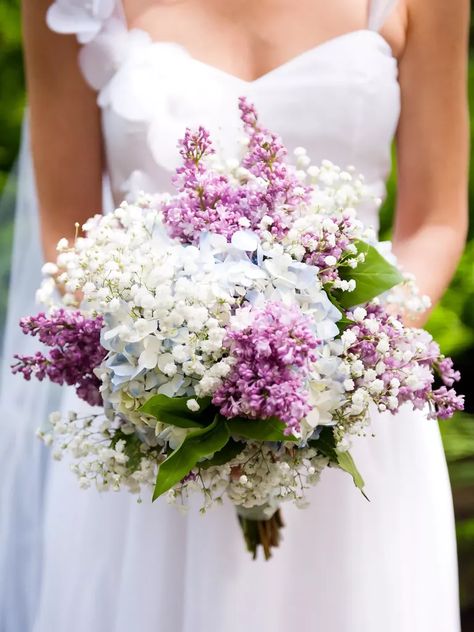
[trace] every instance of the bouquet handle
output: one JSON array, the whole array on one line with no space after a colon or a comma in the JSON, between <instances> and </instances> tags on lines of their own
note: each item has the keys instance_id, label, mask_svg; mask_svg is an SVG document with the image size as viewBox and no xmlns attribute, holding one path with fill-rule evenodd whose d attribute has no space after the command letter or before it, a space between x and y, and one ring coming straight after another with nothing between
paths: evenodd
<instances>
[{"instance_id":1,"label":"bouquet handle","mask_svg":"<svg viewBox=\"0 0 474 632\"><path fill-rule=\"evenodd\" d=\"M260 507L247 508L241 507L237 507L237 514L240 525L248 551L252 554L254 561L257 557L258 547L262 546L265 560L271 559L273 549L278 547L281 539L281 530L284 526L280 509L267 505Z\"/></svg>"}]
</instances>

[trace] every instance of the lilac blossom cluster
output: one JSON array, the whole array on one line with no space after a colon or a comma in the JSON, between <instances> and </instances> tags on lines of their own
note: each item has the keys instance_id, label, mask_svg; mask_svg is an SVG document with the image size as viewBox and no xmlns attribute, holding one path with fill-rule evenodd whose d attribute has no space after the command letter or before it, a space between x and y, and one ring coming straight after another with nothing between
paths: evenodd
<instances>
[{"instance_id":1,"label":"lilac blossom cluster","mask_svg":"<svg viewBox=\"0 0 474 632\"><path fill-rule=\"evenodd\" d=\"M348 313L348 318L355 321L341 336L345 347L344 357L351 375L346 385L347 389L355 393L367 392L381 411L388 410L393 413L397 412L403 404L410 403L414 409L423 409L429 405L429 417L444 419L452 417L455 412L463 409L463 396L457 394L451 386L460 379L460 373L454 370L452 360L441 355L439 346L425 330L405 328L399 318L391 314L378 301ZM442 386L435 387L436 377Z\"/></svg>"},{"instance_id":2,"label":"lilac blossom cluster","mask_svg":"<svg viewBox=\"0 0 474 632\"><path fill-rule=\"evenodd\" d=\"M234 233L244 228L258 231L262 218L271 219L271 233L281 238L287 231L289 225L287 213L279 212L280 208L309 201L309 187L303 186L285 162L286 150L277 135L259 126L255 108L242 97L239 104L242 119L248 136L248 150L235 174L224 174L212 168L207 159L215 153L207 131L201 126L195 133L188 129L179 144L183 165L177 169L173 182L179 194L163 204L163 216L172 236L178 238L185 243L197 243L202 232L206 231L223 235L229 240Z\"/></svg>"},{"instance_id":3,"label":"lilac blossom cluster","mask_svg":"<svg viewBox=\"0 0 474 632\"><path fill-rule=\"evenodd\" d=\"M179 194L163 205L163 215L171 235L186 243L197 243L202 232L207 231L224 235L229 238L243 226L252 226L253 208L243 190L233 187L228 176L208 169L204 160L214 153L208 132L202 126L195 133L188 129L179 144L184 165L178 168L173 180Z\"/></svg>"},{"instance_id":4,"label":"lilac blossom cluster","mask_svg":"<svg viewBox=\"0 0 474 632\"><path fill-rule=\"evenodd\" d=\"M277 238L282 238L288 231L291 224L288 209L294 210L300 205L309 203L311 198L311 188L303 183L294 170L290 169L287 161L287 151L278 135L260 125L255 107L242 97L239 101L241 117L248 140L248 150L242 161L242 166L250 172L253 176L266 184L265 188L262 193L262 201L265 211L265 215L273 220L270 226L270 232Z\"/></svg>"},{"instance_id":5,"label":"lilac blossom cluster","mask_svg":"<svg viewBox=\"0 0 474 632\"><path fill-rule=\"evenodd\" d=\"M300 242L305 251L302 260L307 263L318 267L321 281L325 284L330 283L340 285L341 280L339 272L341 265L352 266L356 267L357 260L353 258L357 251L353 244L354 238L352 232L354 219L352 213L344 212L341 217L327 218L316 232L312 227L300 234Z\"/></svg>"},{"instance_id":6,"label":"lilac blossom cluster","mask_svg":"<svg viewBox=\"0 0 474 632\"><path fill-rule=\"evenodd\" d=\"M26 380L30 380L32 375L41 382L45 377L57 384L75 385L78 397L92 405L101 406L100 381L93 371L102 363L107 351L100 345L100 334L103 324L102 317L90 318L86 317L79 311L72 312L60 309L48 317L43 313L22 319L20 325L24 334L38 337L39 341L52 349L46 355L39 351L31 356L14 355L18 361L12 368L13 373L21 373Z\"/></svg>"},{"instance_id":7,"label":"lilac blossom cluster","mask_svg":"<svg viewBox=\"0 0 474 632\"><path fill-rule=\"evenodd\" d=\"M300 309L295 306L288 307L280 303L268 303L262 310L255 310L251 324L243 329L229 332L226 343L235 362L232 369L213 396L213 402L225 417L230 418L242 416L257 419L278 418L286 424L286 433L299 432L301 420L307 415L310 409L306 387L310 363L316 360L315 351L319 343L312 329L310 318L302 314Z\"/></svg>"},{"instance_id":8,"label":"lilac blossom cluster","mask_svg":"<svg viewBox=\"0 0 474 632\"><path fill-rule=\"evenodd\" d=\"M361 181L326 160L320 169L309 165L309 160L303 148L295 149L299 170L288 163L286 148L276 134L260 125L255 107L242 97L239 101L240 114L246 136L245 153L234 169L225 174L211 159L215 153L208 132L201 126L195 133L188 129L179 144L183 165L177 169L174 181L178 194L163 202L162 207L164 222L172 236L184 243L198 244L204 231L225 236L228 242L237 231L248 230L254 232L262 241L262 247L268 251L279 247L299 261L315 267L319 270L319 281L347 291L353 289L354 284L341 278L340 267L356 267L361 258L357 258L356 240L375 238L356 218L352 205L356 205L365 192ZM330 196L324 193L328 186L334 191Z\"/></svg>"}]
</instances>

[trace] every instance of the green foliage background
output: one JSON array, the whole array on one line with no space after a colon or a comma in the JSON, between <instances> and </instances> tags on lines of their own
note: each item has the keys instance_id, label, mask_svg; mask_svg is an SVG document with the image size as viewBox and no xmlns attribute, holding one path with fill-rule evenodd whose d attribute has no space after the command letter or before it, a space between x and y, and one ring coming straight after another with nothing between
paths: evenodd
<instances>
[{"instance_id":1,"label":"green foliage background","mask_svg":"<svg viewBox=\"0 0 474 632\"><path fill-rule=\"evenodd\" d=\"M441 425L453 488L457 523L462 599L464 614L464 631L474 629L468 621L470 611L474 611L474 391L473 385L474 376L474 284L474 228L471 227L470 239L452 284L430 319L429 328L441 344L445 353L453 355L463 374L462 390L466 394L468 411L454 421ZM2 0L0 7L0 131L0 186L7 201L14 193L14 179L9 181L8 177L17 156L25 98L22 61L20 21L18 0ZM3 202L0 206L0 316L4 314L7 296L8 264L12 234L11 205ZM384 236L389 236L396 186L393 174L389 183L389 195L382 213L382 231ZM471 217L474 217L474 161L471 165L471 181L469 193ZM474 97L474 55L469 72L469 88L471 103ZM474 29L471 29L471 41L474 42Z\"/></svg>"}]
</instances>

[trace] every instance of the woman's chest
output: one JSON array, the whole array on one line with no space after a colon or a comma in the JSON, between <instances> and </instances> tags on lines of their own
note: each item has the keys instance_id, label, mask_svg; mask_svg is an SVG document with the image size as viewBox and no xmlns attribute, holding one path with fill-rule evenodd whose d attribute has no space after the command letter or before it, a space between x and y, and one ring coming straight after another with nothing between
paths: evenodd
<instances>
[{"instance_id":1,"label":"woman's chest","mask_svg":"<svg viewBox=\"0 0 474 632\"><path fill-rule=\"evenodd\" d=\"M136 42L126 60L100 90L99 101L103 109L104 135L108 165L116 198L140 188L157 190L170 187L170 175L178 162L177 140L187 127L206 126L218 141L217 150L230 157L238 153L240 132L238 120L237 98L244 95L256 104L264 124L279 133L289 149L304 145L314 162L328 158L341 165L353 164L371 180L385 176L390 155L390 146L399 116L399 91L396 62L386 42L377 33L361 30L335 39L307 51L254 81L245 81L195 59L179 45Z\"/></svg>"},{"instance_id":2,"label":"woman's chest","mask_svg":"<svg viewBox=\"0 0 474 632\"><path fill-rule=\"evenodd\" d=\"M248 81L253 80L280 66L298 55L342 34L365 28L367 24L369 12L369 0L331 0L330 4L323 0L260 0L256 3L239 0L184 0L178 3L165 0L122 0L125 21L130 29L138 28L148 33L153 41L175 42L187 49L194 58Z\"/></svg>"}]
</instances>

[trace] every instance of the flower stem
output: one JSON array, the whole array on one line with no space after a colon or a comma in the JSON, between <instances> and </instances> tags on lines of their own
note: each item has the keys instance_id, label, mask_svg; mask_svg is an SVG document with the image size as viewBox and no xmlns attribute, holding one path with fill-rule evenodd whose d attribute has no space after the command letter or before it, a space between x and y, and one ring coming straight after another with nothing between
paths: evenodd
<instances>
[{"instance_id":1,"label":"flower stem","mask_svg":"<svg viewBox=\"0 0 474 632\"><path fill-rule=\"evenodd\" d=\"M279 547L281 536L280 532L284 525L279 508L270 519L263 520L259 519L257 520L238 515L239 521L248 550L251 553L254 560L257 558L258 551L258 547L262 546L265 560L269 560L272 555L272 549Z\"/></svg>"}]
</instances>

